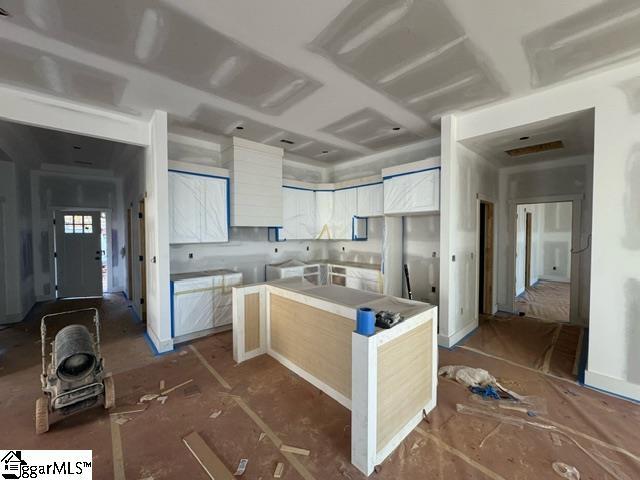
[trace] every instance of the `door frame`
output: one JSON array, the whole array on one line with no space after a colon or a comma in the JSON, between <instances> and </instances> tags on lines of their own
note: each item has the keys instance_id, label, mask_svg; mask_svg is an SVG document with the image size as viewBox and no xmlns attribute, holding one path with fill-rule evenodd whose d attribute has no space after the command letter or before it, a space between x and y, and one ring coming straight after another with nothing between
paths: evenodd
<instances>
[{"instance_id":1,"label":"door frame","mask_svg":"<svg viewBox=\"0 0 640 480\"><path fill-rule=\"evenodd\" d=\"M142 197L138 202L138 222L139 234L138 238L139 246L139 256L143 260L139 260L140 276L140 297L137 301L140 302L140 310L142 321L146 323L147 319L147 263L148 261L146 251L146 223L145 197Z\"/></svg>"},{"instance_id":2,"label":"door frame","mask_svg":"<svg viewBox=\"0 0 640 480\"><path fill-rule=\"evenodd\" d=\"M532 243L532 212L525 212L525 263L524 267L525 274L525 289L531 285L531 265Z\"/></svg>"},{"instance_id":3,"label":"door frame","mask_svg":"<svg viewBox=\"0 0 640 480\"><path fill-rule=\"evenodd\" d=\"M495 288L497 284L497 255L494 253L497 252L497 206L498 204L494 198L483 194L478 193L476 196L476 219L475 240L476 244L475 249L475 286L474 317L477 323L479 319L480 283L479 279L480 271L480 227L481 203L493 205L493 239L491 248L493 252L491 265L492 273L492 286L490 310L491 314L495 314L498 310L497 305L497 289Z\"/></svg>"},{"instance_id":4,"label":"door frame","mask_svg":"<svg viewBox=\"0 0 640 480\"><path fill-rule=\"evenodd\" d=\"M131 206L127 208L125 223L126 233L125 231L126 239L126 264L127 272L126 270L127 282L127 295L131 301L133 294L133 286L134 282L133 275L133 251L132 247L133 243L133 209Z\"/></svg>"},{"instance_id":5,"label":"door frame","mask_svg":"<svg viewBox=\"0 0 640 480\"><path fill-rule=\"evenodd\" d=\"M509 206L507 230L510 242L509 249L507 275L507 293L509 299L506 306L510 307L510 313L516 313L516 290L515 286L516 276L517 226L516 218L518 205L527 204L552 203L572 203L572 217L571 246L572 250L581 250L581 221L582 203L586 197L583 193L576 195L554 195L512 199L508 201ZM585 322L581 321L579 309L580 295L579 290L580 268L580 256L571 254L570 295L570 302L569 323L581 325Z\"/></svg>"},{"instance_id":6,"label":"door frame","mask_svg":"<svg viewBox=\"0 0 640 480\"><path fill-rule=\"evenodd\" d=\"M77 211L88 212L105 212L106 218L107 240L107 249L106 253L107 263L107 291L102 293L110 293L113 287L112 246L112 239L110 234L112 223L112 209L107 207L59 207L51 206L48 213L50 220L49 236L50 266L49 280L51 287L51 292L50 297L54 299L58 298L58 290L55 288L57 284L57 263L54 254L56 251L56 245L55 240L56 236L54 219L55 220L55 212Z\"/></svg>"}]
</instances>

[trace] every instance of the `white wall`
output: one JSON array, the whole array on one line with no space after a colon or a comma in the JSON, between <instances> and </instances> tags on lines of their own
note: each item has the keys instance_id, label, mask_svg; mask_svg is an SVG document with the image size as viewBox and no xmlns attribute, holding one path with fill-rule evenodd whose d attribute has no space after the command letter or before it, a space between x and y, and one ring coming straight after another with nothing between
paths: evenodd
<instances>
[{"instance_id":1,"label":"white wall","mask_svg":"<svg viewBox=\"0 0 640 480\"><path fill-rule=\"evenodd\" d=\"M555 202L541 205L542 220L539 230L540 242L537 250L540 264L536 265L540 271L539 279L563 282L569 282L571 278L572 218L572 207L570 202Z\"/></svg>"},{"instance_id":2,"label":"white wall","mask_svg":"<svg viewBox=\"0 0 640 480\"><path fill-rule=\"evenodd\" d=\"M384 229L384 217L373 217L368 220L368 241L347 241L331 240L325 241L327 252L328 259L373 264L380 264L382 261L382 245Z\"/></svg>"},{"instance_id":3,"label":"white wall","mask_svg":"<svg viewBox=\"0 0 640 480\"><path fill-rule=\"evenodd\" d=\"M456 125L453 117L449 116L443 119L443 139L441 189L441 249L440 270L441 274L439 343L448 347L455 344L467 334L474 330L478 323L478 306L477 295L478 273L478 251L479 197L495 201L498 197L499 178L497 169L485 159L460 144L447 138L445 146L445 136L455 138Z\"/></svg>"},{"instance_id":4,"label":"white wall","mask_svg":"<svg viewBox=\"0 0 640 480\"><path fill-rule=\"evenodd\" d=\"M404 216L404 241L403 250L404 258L403 262L408 265L413 297L414 299L438 305L439 301L440 281L439 275L440 261L440 215L432 215ZM403 292L406 296L406 284ZM436 291L432 292L433 287Z\"/></svg>"},{"instance_id":5,"label":"white wall","mask_svg":"<svg viewBox=\"0 0 640 480\"><path fill-rule=\"evenodd\" d=\"M640 400L640 304L640 283L637 276L640 270L640 197L638 186L640 182L640 113L636 108L638 91L627 91L626 85L640 78L640 62L636 62L582 79L542 90L529 95L459 115L456 136L460 140L595 107L595 131L593 173L593 203L591 263L589 354L586 383L595 387Z\"/></svg>"}]
</instances>

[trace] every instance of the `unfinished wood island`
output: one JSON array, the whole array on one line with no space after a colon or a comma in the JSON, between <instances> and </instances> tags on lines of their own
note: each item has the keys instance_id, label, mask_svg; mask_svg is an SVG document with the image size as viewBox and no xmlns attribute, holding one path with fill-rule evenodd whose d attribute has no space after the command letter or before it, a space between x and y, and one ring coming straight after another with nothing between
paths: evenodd
<instances>
[{"instance_id":1,"label":"unfinished wood island","mask_svg":"<svg viewBox=\"0 0 640 480\"><path fill-rule=\"evenodd\" d=\"M290 278L265 283L233 288L233 353L235 361L240 363L262 354L267 354L351 410L351 462L364 473L370 475L376 465L380 464L420 422L424 412L429 413L436 405L437 369L437 306L334 285L318 286L300 278ZM377 329L371 337L355 333L357 309L361 306L403 314L404 321L389 330Z\"/></svg>"}]
</instances>

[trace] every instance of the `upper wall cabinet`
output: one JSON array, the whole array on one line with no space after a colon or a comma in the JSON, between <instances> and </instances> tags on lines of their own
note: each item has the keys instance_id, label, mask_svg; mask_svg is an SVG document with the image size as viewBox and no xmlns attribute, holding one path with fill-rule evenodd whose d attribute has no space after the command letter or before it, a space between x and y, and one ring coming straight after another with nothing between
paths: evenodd
<instances>
[{"instance_id":1,"label":"upper wall cabinet","mask_svg":"<svg viewBox=\"0 0 640 480\"><path fill-rule=\"evenodd\" d=\"M333 207L333 213L331 225L331 239L352 240L352 224L353 218L357 213L357 193L356 188L347 188L349 189L337 190L334 192Z\"/></svg>"},{"instance_id":2,"label":"upper wall cabinet","mask_svg":"<svg viewBox=\"0 0 640 480\"><path fill-rule=\"evenodd\" d=\"M316 205L315 192L311 190L305 190L288 187L283 187L283 219L282 228L279 234L279 240L309 239L313 239L317 237L316 224Z\"/></svg>"},{"instance_id":3,"label":"upper wall cabinet","mask_svg":"<svg viewBox=\"0 0 640 480\"><path fill-rule=\"evenodd\" d=\"M384 215L405 215L440 211L440 167L435 167L425 170L398 174L384 177Z\"/></svg>"},{"instance_id":4,"label":"upper wall cabinet","mask_svg":"<svg viewBox=\"0 0 640 480\"><path fill-rule=\"evenodd\" d=\"M171 244L200 243L228 242L228 178L177 170L169 170L169 231Z\"/></svg>"},{"instance_id":5,"label":"upper wall cabinet","mask_svg":"<svg viewBox=\"0 0 640 480\"><path fill-rule=\"evenodd\" d=\"M384 213L384 201L383 184L380 183L358 187L357 188L357 216L362 217L369 217L382 216Z\"/></svg>"},{"instance_id":6,"label":"upper wall cabinet","mask_svg":"<svg viewBox=\"0 0 640 480\"><path fill-rule=\"evenodd\" d=\"M233 137L228 145L223 146L222 155L223 166L229 170L231 175L231 226L240 227L248 226L257 227L266 227L283 226L283 195L282 182L283 160L283 149Z\"/></svg>"},{"instance_id":7,"label":"upper wall cabinet","mask_svg":"<svg viewBox=\"0 0 640 480\"><path fill-rule=\"evenodd\" d=\"M314 191L316 206L316 234L315 238L324 239L331 239L334 202L334 191Z\"/></svg>"}]
</instances>

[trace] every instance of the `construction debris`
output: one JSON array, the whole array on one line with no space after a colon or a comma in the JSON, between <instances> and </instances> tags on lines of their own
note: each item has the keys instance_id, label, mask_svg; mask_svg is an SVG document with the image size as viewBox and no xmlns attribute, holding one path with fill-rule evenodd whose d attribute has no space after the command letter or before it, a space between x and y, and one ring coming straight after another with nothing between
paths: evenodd
<instances>
[{"instance_id":1,"label":"construction debris","mask_svg":"<svg viewBox=\"0 0 640 480\"><path fill-rule=\"evenodd\" d=\"M241 459L235 473L234 472L234 476L241 476L245 471L248 463L248 459Z\"/></svg>"},{"instance_id":2,"label":"construction debris","mask_svg":"<svg viewBox=\"0 0 640 480\"><path fill-rule=\"evenodd\" d=\"M215 480L233 480L234 477L217 455L209 448L202 438L197 432L194 432L183 438L183 441L187 447L209 476L211 478Z\"/></svg>"},{"instance_id":3,"label":"construction debris","mask_svg":"<svg viewBox=\"0 0 640 480\"><path fill-rule=\"evenodd\" d=\"M160 396L155 399L163 405L164 405L168 398L168 396L164 395L165 396Z\"/></svg>"},{"instance_id":4,"label":"construction debris","mask_svg":"<svg viewBox=\"0 0 640 480\"><path fill-rule=\"evenodd\" d=\"M145 412L144 411L148 408L148 404L144 404L132 405L124 406L113 409L109 411L111 415L120 415Z\"/></svg>"},{"instance_id":5,"label":"construction debris","mask_svg":"<svg viewBox=\"0 0 640 480\"><path fill-rule=\"evenodd\" d=\"M193 379L189 379L189 380L170 388L161 392L161 395L166 395L190 383L194 380Z\"/></svg>"},{"instance_id":6,"label":"construction debris","mask_svg":"<svg viewBox=\"0 0 640 480\"><path fill-rule=\"evenodd\" d=\"M165 389L165 380L161 380L159 386L159 390L161 391Z\"/></svg>"},{"instance_id":7,"label":"construction debris","mask_svg":"<svg viewBox=\"0 0 640 480\"><path fill-rule=\"evenodd\" d=\"M568 465L562 462L554 462L552 465L553 471L561 477L570 480L580 480L580 474L578 470L573 466Z\"/></svg>"},{"instance_id":8,"label":"construction debris","mask_svg":"<svg viewBox=\"0 0 640 480\"><path fill-rule=\"evenodd\" d=\"M209 418L215 419L219 417L222 413L222 410L218 410L210 414Z\"/></svg>"},{"instance_id":9,"label":"construction debris","mask_svg":"<svg viewBox=\"0 0 640 480\"><path fill-rule=\"evenodd\" d=\"M265 432L261 432L259 438L259 442L260 442L266 437L266 433Z\"/></svg>"},{"instance_id":10,"label":"construction debris","mask_svg":"<svg viewBox=\"0 0 640 480\"><path fill-rule=\"evenodd\" d=\"M160 396L157 394L146 394L139 398L139 403L149 402L155 399Z\"/></svg>"},{"instance_id":11,"label":"construction debris","mask_svg":"<svg viewBox=\"0 0 640 480\"><path fill-rule=\"evenodd\" d=\"M496 385L496 379L487 370L465 366L442 366L437 375L452 379L468 387L482 387L488 385Z\"/></svg>"},{"instance_id":12,"label":"construction debris","mask_svg":"<svg viewBox=\"0 0 640 480\"><path fill-rule=\"evenodd\" d=\"M308 456L310 453L310 451L306 449L291 446L282 444L284 445L281 445L280 450L282 452L295 454L304 456Z\"/></svg>"},{"instance_id":13,"label":"construction debris","mask_svg":"<svg viewBox=\"0 0 640 480\"><path fill-rule=\"evenodd\" d=\"M281 478L283 474L284 470L284 463L280 462L278 462L274 472L273 474L273 478Z\"/></svg>"}]
</instances>

